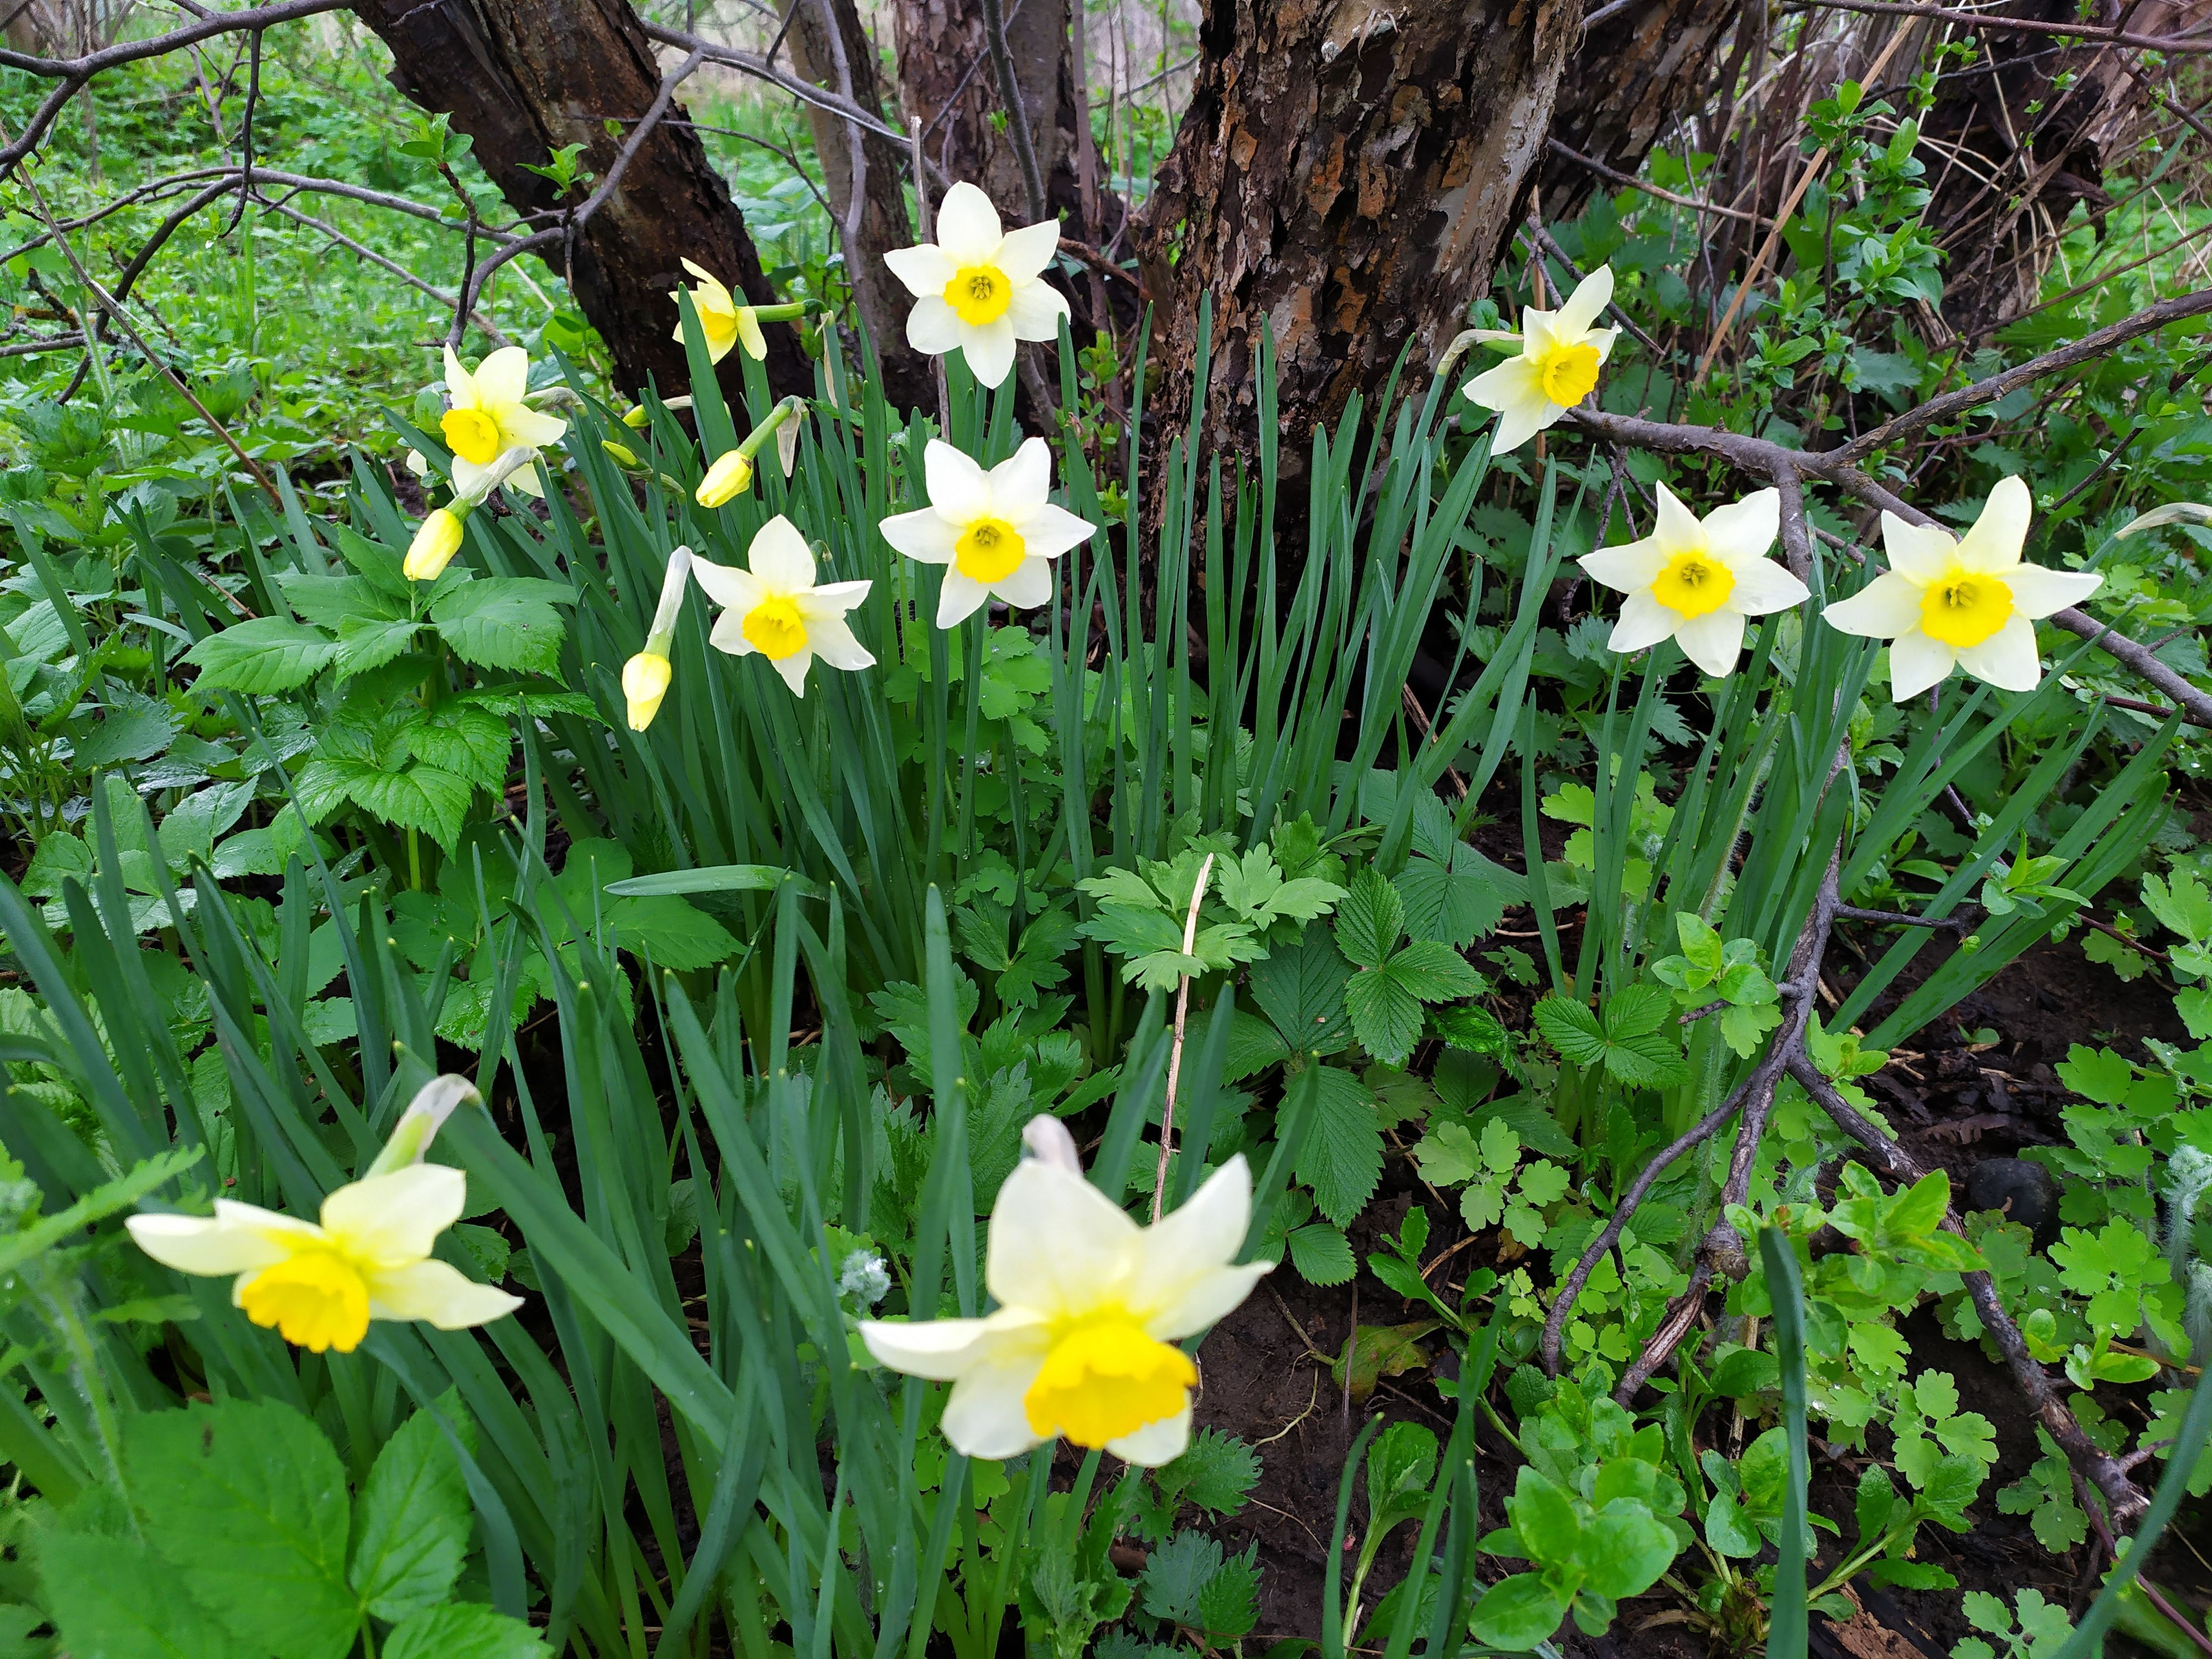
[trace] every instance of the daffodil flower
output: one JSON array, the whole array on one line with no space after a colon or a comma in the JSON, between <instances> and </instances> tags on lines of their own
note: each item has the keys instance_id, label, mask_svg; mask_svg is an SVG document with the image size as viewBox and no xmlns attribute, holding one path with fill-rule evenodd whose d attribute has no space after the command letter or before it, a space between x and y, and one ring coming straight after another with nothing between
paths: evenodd
<instances>
[{"instance_id":1,"label":"daffodil flower","mask_svg":"<svg viewBox=\"0 0 2212 1659\"><path fill-rule=\"evenodd\" d=\"M498 485L530 467L538 459L536 449L520 445L503 453L489 466L475 470L466 488L457 492L451 502L430 511L416 531L403 563L403 574L409 581L434 581L462 545L464 521Z\"/></svg>"},{"instance_id":2,"label":"daffodil flower","mask_svg":"<svg viewBox=\"0 0 2212 1659\"><path fill-rule=\"evenodd\" d=\"M438 1124L456 1102L476 1092L464 1078L438 1079L419 1094L369 1174L327 1194L317 1223L229 1200L216 1200L212 1218L142 1212L125 1222L133 1239L146 1254L173 1269L199 1276L234 1278L233 1301L257 1325L277 1329L287 1342L317 1352L353 1352L374 1320L421 1321L447 1330L483 1325L520 1307L520 1298L474 1281L430 1254L437 1237L460 1218L465 1206L465 1178L459 1170L420 1161Z\"/></svg>"},{"instance_id":3,"label":"daffodil flower","mask_svg":"<svg viewBox=\"0 0 2212 1659\"><path fill-rule=\"evenodd\" d=\"M1592 326L1610 301L1614 281L1608 265L1601 265L1583 280L1556 312L1524 307L1521 331L1476 330L1475 338L1493 344L1518 346L1519 352L1469 382L1465 395L1476 404L1498 411L1500 417L1492 444L1493 453L1508 453L1551 425L1591 393L1620 330Z\"/></svg>"},{"instance_id":4,"label":"daffodil flower","mask_svg":"<svg viewBox=\"0 0 2212 1659\"><path fill-rule=\"evenodd\" d=\"M448 345L444 351L449 406L441 422L441 433L453 457L452 480L459 494L489 494L473 490L483 474L509 450L520 447L534 452L558 441L567 433L566 421L541 412L528 403L528 359L521 347L506 347L492 352L471 374ZM543 490L533 469L523 468L511 472L505 480L523 494L542 497Z\"/></svg>"},{"instance_id":5,"label":"daffodil flower","mask_svg":"<svg viewBox=\"0 0 2212 1659\"><path fill-rule=\"evenodd\" d=\"M872 1355L895 1370L954 1384L940 1421L951 1444L969 1456L1003 1460L1060 1435L1083 1448L1104 1448L1133 1464L1158 1467L1182 1454L1190 1437L1189 1391L1199 1377L1192 1360L1172 1344L1205 1331L1241 1304L1271 1263L1235 1264L1249 1224L1251 1180L1243 1155L1234 1156L1181 1208L1143 1229L1084 1179L1072 1136L1060 1119L1040 1115L1029 1123L1023 1138L1030 1153L1002 1184L990 1221L985 1278L999 1309L982 1319L862 1322L859 1330Z\"/></svg>"},{"instance_id":6,"label":"daffodil flower","mask_svg":"<svg viewBox=\"0 0 2212 1659\"><path fill-rule=\"evenodd\" d=\"M1628 594L1607 645L1613 652L1636 652L1671 636L1697 666L1716 678L1731 672L1741 649L1746 618L1798 605L1809 596L1800 579L1765 556L1777 538L1780 495L1771 488L1716 509L1701 521L1661 483L1653 535L1629 544L1600 550L1582 556L1578 562L1594 581Z\"/></svg>"},{"instance_id":7,"label":"daffodil flower","mask_svg":"<svg viewBox=\"0 0 2212 1659\"><path fill-rule=\"evenodd\" d=\"M670 556L658 605L644 647L627 660L620 678L626 700L627 722L630 730L643 732L653 720L673 677L670 653L673 633L690 576L694 557L689 546L678 546Z\"/></svg>"},{"instance_id":8,"label":"daffodil flower","mask_svg":"<svg viewBox=\"0 0 2212 1659\"><path fill-rule=\"evenodd\" d=\"M695 499L702 507L716 508L750 489L755 473L754 457L771 435L777 435L781 446L787 435L794 449L798 427L792 418L804 410L806 400L795 395L779 400L738 446L714 459L695 491ZM787 478L791 471L787 460L783 469Z\"/></svg>"},{"instance_id":9,"label":"daffodil flower","mask_svg":"<svg viewBox=\"0 0 2212 1659\"><path fill-rule=\"evenodd\" d=\"M893 548L919 562L948 566L941 585L936 622L940 629L956 626L994 595L1012 607L1032 608L1048 602L1052 590L1051 562L1095 534L1097 527L1048 501L1052 457L1044 439L1032 436L1009 459L988 471L953 446L933 439L925 451L925 477L931 506L884 520L880 532Z\"/></svg>"},{"instance_id":10,"label":"daffodil flower","mask_svg":"<svg viewBox=\"0 0 2212 1659\"><path fill-rule=\"evenodd\" d=\"M1001 385L1012 364L1017 341L1052 342L1070 308L1065 297L1040 280L1057 251L1060 232L1056 220L1003 232L998 214L983 191L963 181L950 188L939 209L937 242L890 251L884 263L917 299L908 320L908 342L916 350L933 356L960 349L976 381L993 389Z\"/></svg>"},{"instance_id":11,"label":"daffodil flower","mask_svg":"<svg viewBox=\"0 0 2212 1659\"><path fill-rule=\"evenodd\" d=\"M739 301L725 284L691 259L683 258L682 266L698 281L689 291L713 362L718 363L737 345L742 344L746 355L756 362L766 359L767 345L761 322L789 320L802 315L805 308L801 302L790 302L763 307ZM673 337L680 345L684 338L680 319Z\"/></svg>"},{"instance_id":12,"label":"daffodil flower","mask_svg":"<svg viewBox=\"0 0 2212 1659\"><path fill-rule=\"evenodd\" d=\"M796 696L804 697L807 671L817 655L831 667L849 671L869 667L877 659L859 642L845 619L845 614L865 599L873 583L866 580L817 586L814 558L804 538L787 518L777 514L760 528L748 548L749 570L695 558L691 574L724 609L710 633L710 644L735 656L763 653Z\"/></svg>"},{"instance_id":13,"label":"daffodil flower","mask_svg":"<svg viewBox=\"0 0 2212 1659\"><path fill-rule=\"evenodd\" d=\"M1846 633L1889 640L1892 696L1900 702L1941 683L1956 665L1992 685L2017 692L2033 690L2042 676L2033 623L2092 596L2104 580L2099 574L2057 571L2021 561L2033 508L2030 489L2020 478L2008 477L1996 484L1975 524L1960 538L1936 526L1913 526L1885 510L1881 525L1889 567L1855 595L1826 607L1825 620Z\"/></svg>"}]
</instances>

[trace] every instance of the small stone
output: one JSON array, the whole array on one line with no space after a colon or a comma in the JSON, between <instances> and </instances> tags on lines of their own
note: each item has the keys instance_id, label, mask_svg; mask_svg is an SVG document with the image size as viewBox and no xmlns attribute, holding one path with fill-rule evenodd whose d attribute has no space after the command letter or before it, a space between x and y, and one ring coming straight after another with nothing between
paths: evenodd
<instances>
[{"instance_id":1,"label":"small stone","mask_svg":"<svg viewBox=\"0 0 2212 1659\"><path fill-rule=\"evenodd\" d=\"M2027 1227L2041 1244L2055 1235L2058 1217L2058 1186L2050 1171L2041 1164L2010 1157L1983 1159L1973 1167L1966 1182L1966 1208L1972 1212L1994 1211L2004 1213L2008 1220Z\"/></svg>"}]
</instances>

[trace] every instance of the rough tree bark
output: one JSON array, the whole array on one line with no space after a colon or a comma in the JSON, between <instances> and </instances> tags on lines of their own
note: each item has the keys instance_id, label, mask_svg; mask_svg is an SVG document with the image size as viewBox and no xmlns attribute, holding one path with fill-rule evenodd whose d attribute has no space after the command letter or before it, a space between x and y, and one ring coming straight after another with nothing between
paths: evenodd
<instances>
[{"instance_id":1,"label":"rough tree bark","mask_svg":"<svg viewBox=\"0 0 2212 1659\"><path fill-rule=\"evenodd\" d=\"M1634 175L1674 118L1695 115L1712 58L1743 11L1743 0L1642 0L1585 31L1561 81L1551 124L1552 138L1622 173ZM1545 216L1553 220L1574 216L1595 191L1613 187L1584 167L1553 151L1546 156L1540 176Z\"/></svg>"},{"instance_id":2,"label":"rough tree bark","mask_svg":"<svg viewBox=\"0 0 2212 1659\"><path fill-rule=\"evenodd\" d=\"M1575 45L1582 0L1208 0L1200 32L1205 55L1193 100L1159 178L1139 245L1158 330L1167 349L1157 409L1169 429L1188 416L1200 300L1211 296L1214 319L1209 411L1217 439L1249 444L1255 421L1255 362L1263 325L1272 327L1277 355L1285 470L1302 466L1314 426L1336 421L1355 392L1376 395L1408 343L1407 386L1418 387L1487 280L1540 156L1562 69Z\"/></svg>"},{"instance_id":3,"label":"rough tree bark","mask_svg":"<svg viewBox=\"0 0 2212 1659\"><path fill-rule=\"evenodd\" d=\"M584 162L604 176L633 124L653 103L663 74L627 0L362 0L353 9L393 53L395 85L420 106L448 114L510 206L524 214L556 208L550 183L523 169L565 143L585 143ZM647 137L612 196L585 226L568 259L552 251L583 313L607 343L621 387L634 392L652 380L671 392L690 380L682 347L672 339L678 313L669 296L685 279L679 261L688 256L758 303L774 300L742 218L695 133L683 125L680 102ZM799 390L812 381L792 329L769 329L769 378L781 389ZM732 397L741 385L734 353L720 377Z\"/></svg>"},{"instance_id":4,"label":"rough tree bark","mask_svg":"<svg viewBox=\"0 0 2212 1659\"><path fill-rule=\"evenodd\" d=\"M884 252L912 245L915 239L907 204L904 183L909 159L902 148L871 134L863 137L864 171L862 210L848 272L858 311L883 368L886 391L895 406L914 407L928 399L931 384L927 362L906 345L904 323L913 299L882 261ZM823 14L834 16L853 98L864 108L881 113L884 108L884 93L878 52L853 0L785 0L785 14L791 21L787 41L794 67L805 79L834 91L839 88L838 54ZM811 104L805 106L823 173L830 207L842 223L847 221L852 193L851 125L833 113ZM896 130L901 123L894 113L886 121Z\"/></svg>"}]
</instances>

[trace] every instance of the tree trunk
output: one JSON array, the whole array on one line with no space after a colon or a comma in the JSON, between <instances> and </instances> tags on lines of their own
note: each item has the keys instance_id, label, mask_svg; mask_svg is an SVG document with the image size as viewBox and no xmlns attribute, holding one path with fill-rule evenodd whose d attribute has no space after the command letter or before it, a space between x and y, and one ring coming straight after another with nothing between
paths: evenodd
<instances>
[{"instance_id":1,"label":"tree trunk","mask_svg":"<svg viewBox=\"0 0 2212 1659\"><path fill-rule=\"evenodd\" d=\"M395 85L420 106L451 116L453 127L474 139L474 154L512 208L520 214L556 208L551 183L523 169L564 144L585 143L584 162L602 178L658 93L662 70L626 0L358 0L354 9L393 53ZM679 261L689 257L757 302L774 301L743 220L678 104L644 141L613 194L586 223L565 261L557 247L548 260L568 279L580 307L609 346L621 388L635 392L650 380L671 394L690 380L671 295L685 279ZM769 379L781 390L803 390L812 378L791 328L769 329ZM742 384L734 354L720 376L726 394L735 398Z\"/></svg>"},{"instance_id":2,"label":"tree trunk","mask_svg":"<svg viewBox=\"0 0 2212 1659\"><path fill-rule=\"evenodd\" d=\"M832 112L808 104L805 108L842 246L858 312L883 368L886 392L895 407L917 407L932 395L927 362L906 345L905 324L913 298L884 264L883 254L915 241L903 184L909 159L902 148L872 134L862 137L864 171L861 213L853 236L847 236L852 197L851 125ZM793 64L804 79L832 90L840 90L839 46L854 100L870 112L883 112L884 91L876 49L853 0L785 0L785 15L792 21L787 40ZM824 13L833 15L839 30L834 42Z\"/></svg>"},{"instance_id":3,"label":"tree trunk","mask_svg":"<svg viewBox=\"0 0 2212 1659\"><path fill-rule=\"evenodd\" d=\"M1673 118L1695 116L1704 100L1698 96L1715 51L1739 19L1744 0L1640 0L1586 31L1562 79L1551 124L1551 137L1566 147L1622 174L1634 175ZM1615 187L1588 167L1551 149L1540 172L1542 207L1547 219L1573 218L1594 191Z\"/></svg>"},{"instance_id":4,"label":"tree trunk","mask_svg":"<svg viewBox=\"0 0 2212 1659\"><path fill-rule=\"evenodd\" d=\"M1273 329L1285 473L1302 469L1315 426L1336 421L1355 393L1374 399L1407 345L1405 386L1417 389L1487 280L1538 160L1562 69L1573 46L1583 0L1409 0L1388 9L1376 0L1208 0L1200 38L1206 54L1191 103L1159 178L1139 245L1165 361L1156 409L1169 432L1188 417L1200 301L1212 300L1213 349L1208 406L1216 438L1249 447L1256 422L1255 363L1263 327Z\"/></svg>"}]
</instances>

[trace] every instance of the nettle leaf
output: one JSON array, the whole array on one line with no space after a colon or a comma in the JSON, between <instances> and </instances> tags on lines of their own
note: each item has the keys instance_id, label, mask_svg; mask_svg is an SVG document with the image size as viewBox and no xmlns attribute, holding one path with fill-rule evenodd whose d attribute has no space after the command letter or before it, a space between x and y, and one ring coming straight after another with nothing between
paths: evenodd
<instances>
[{"instance_id":1,"label":"nettle leaf","mask_svg":"<svg viewBox=\"0 0 2212 1659\"><path fill-rule=\"evenodd\" d=\"M1320 1212L1340 1227L1348 1225L1367 1203L1379 1182L1382 1164L1382 1136L1365 1086L1355 1074L1335 1066L1319 1066L1315 1121L1294 1173L1312 1190Z\"/></svg>"},{"instance_id":2,"label":"nettle leaf","mask_svg":"<svg viewBox=\"0 0 2212 1659\"><path fill-rule=\"evenodd\" d=\"M1157 1473L1162 1488L1177 1493L1179 1499L1214 1517L1224 1517L1239 1512L1261 1477L1261 1464L1257 1452L1245 1441L1212 1428L1200 1430L1182 1455Z\"/></svg>"},{"instance_id":3,"label":"nettle leaf","mask_svg":"<svg viewBox=\"0 0 2212 1659\"><path fill-rule=\"evenodd\" d=\"M647 955L660 967L684 972L726 959L738 950L738 941L715 919L678 896L665 895L621 898L609 902L604 914L618 945L641 955Z\"/></svg>"},{"instance_id":4,"label":"nettle leaf","mask_svg":"<svg viewBox=\"0 0 2212 1659\"><path fill-rule=\"evenodd\" d=\"M376 619L348 617L337 624L339 647L335 660L340 678L348 678L379 667L399 656L409 648L424 624L407 618Z\"/></svg>"},{"instance_id":5,"label":"nettle leaf","mask_svg":"<svg viewBox=\"0 0 2212 1659\"><path fill-rule=\"evenodd\" d=\"M479 1603L459 1602L421 1611L394 1628L379 1650L382 1659L552 1659L552 1650L530 1626Z\"/></svg>"},{"instance_id":6,"label":"nettle leaf","mask_svg":"<svg viewBox=\"0 0 2212 1659\"><path fill-rule=\"evenodd\" d=\"M1322 1221L1295 1229L1288 1236L1289 1253L1297 1273L1310 1284L1325 1287L1347 1283L1356 1271L1357 1262L1343 1232L1338 1227Z\"/></svg>"},{"instance_id":7,"label":"nettle leaf","mask_svg":"<svg viewBox=\"0 0 2212 1659\"><path fill-rule=\"evenodd\" d=\"M307 682L337 654L339 646L318 630L286 618L270 617L246 620L202 640L185 653L183 660L201 671L197 684L204 689L228 689L251 694L268 694L294 690Z\"/></svg>"},{"instance_id":8,"label":"nettle leaf","mask_svg":"<svg viewBox=\"0 0 2212 1659\"><path fill-rule=\"evenodd\" d=\"M112 1656L112 1659L228 1659L235 1651L234 1638L218 1624L171 1566L133 1534L131 1521L110 1488L94 1486L33 1534L42 1601L59 1632L61 1649L73 1654ZM44 1653L45 1645L26 1644L12 1652Z\"/></svg>"},{"instance_id":9,"label":"nettle leaf","mask_svg":"<svg viewBox=\"0 0 2212 1659\"><path fill-rule=\"evenodd\" d=\"M348 1580L374 1616L394 1623L447 1599L468 1553L473 1512L459 1458L435 1416L418 1410L380 1449L356 1500ZM450 1393L438 1402L440 1410L468 1438L468 1420Z\"/></svg>"},{"instance_id":10,"label":"nettle leaf","mask_svg":"<svg viewBox=\"0 0 2212 1659\"><path fill-rule=\"evenodd\" d=\"M554 605L574 595L557 584L525 578L483 578L460 584L439 597L431 606L431 621L458 656L476 665L550 674L556 672L565 626Z\"/></svg>"},{"instance_id":11,"label":"nettle leaf","mask_svg":"<svg viewBox=\"0 0 2212 1659\"><path fill-rule=\"evenodd\" d=\"M474 791L467 779L434 767L416 765L403 772L389 772L358 763L317 761L303 769L300 787L303 799L310 793L309 775L325 766L334 769L334 780L346 796L366 811L395 826L428 833L448 850L458 842ZM313 790L319 800L324 793L319 777Z\"/></svg>"},{"instance_id":12,"label":"nettle leaf","mask_svg":"<svg viewBox=\"0 0 2212 1659\"><path fill-rule=\"evenodd\" d=\"M1349 962L1370 969L1381 967L1404 933L1404 906L1394 887L1370 866L1354 875L1346 896L1337 907L1334 927L1337 945Z\"/></svg>"},{"instance_id":13,"label":"nettle leaf","mask_svg":"<svg viewBox=\"0 0 2212 1659\"><path fill-rule=\"evenodd\" d=\"M1220 1543L1198 1532L1181 1531L1151 1555L1138 1583L1146 1613L1155 1618L1188 1627L1200 1626L1200 1598L1206 1584L1222 1567L1223 1557Z\"/></svg>"},{"instance_id":14,"label":"nettle leaf","mask_svg":"<svg viewBox=\"0 0 2212 1659\"><path fill-rule=\"evenodd\" d=\"M498 788L505 780L513 745L507 722L486 709L461 702L446 702L423 712L398 728L397 734L414 757L423 763L462 777L489 791Z\"/></svg>"},{"instance_id":15,"label":"nettle leaf","mask_svg":"<svg viewBox=\"0 0 2212 1659\"><path fill-rule=\"evenodd\" d=\"M190 1583L191 1594L227 1625L240 1648L301 1659L340 1659L351 1645L358 1622L358 1607L345 1578L349 1506L343 1470L330 1443L309 1419L276 1401L227 1403L145 1413L131 1420L125 1449L131 1492L145 1516L147 1540Z\"/></svg>"},{"instance_id":16,"label":"nettle leaf","mask_svg":"<svg viewBox=\"0 0 2212 1659\"><path fill-rule=\"evenodd\" d=\"M286 602L308 623L329 631L338 632L346 623L388 620L403 614L404 607L395 606L368 581L359 576L332 576L286 569L276 574Z\"/></svg>"}]
</instances>

